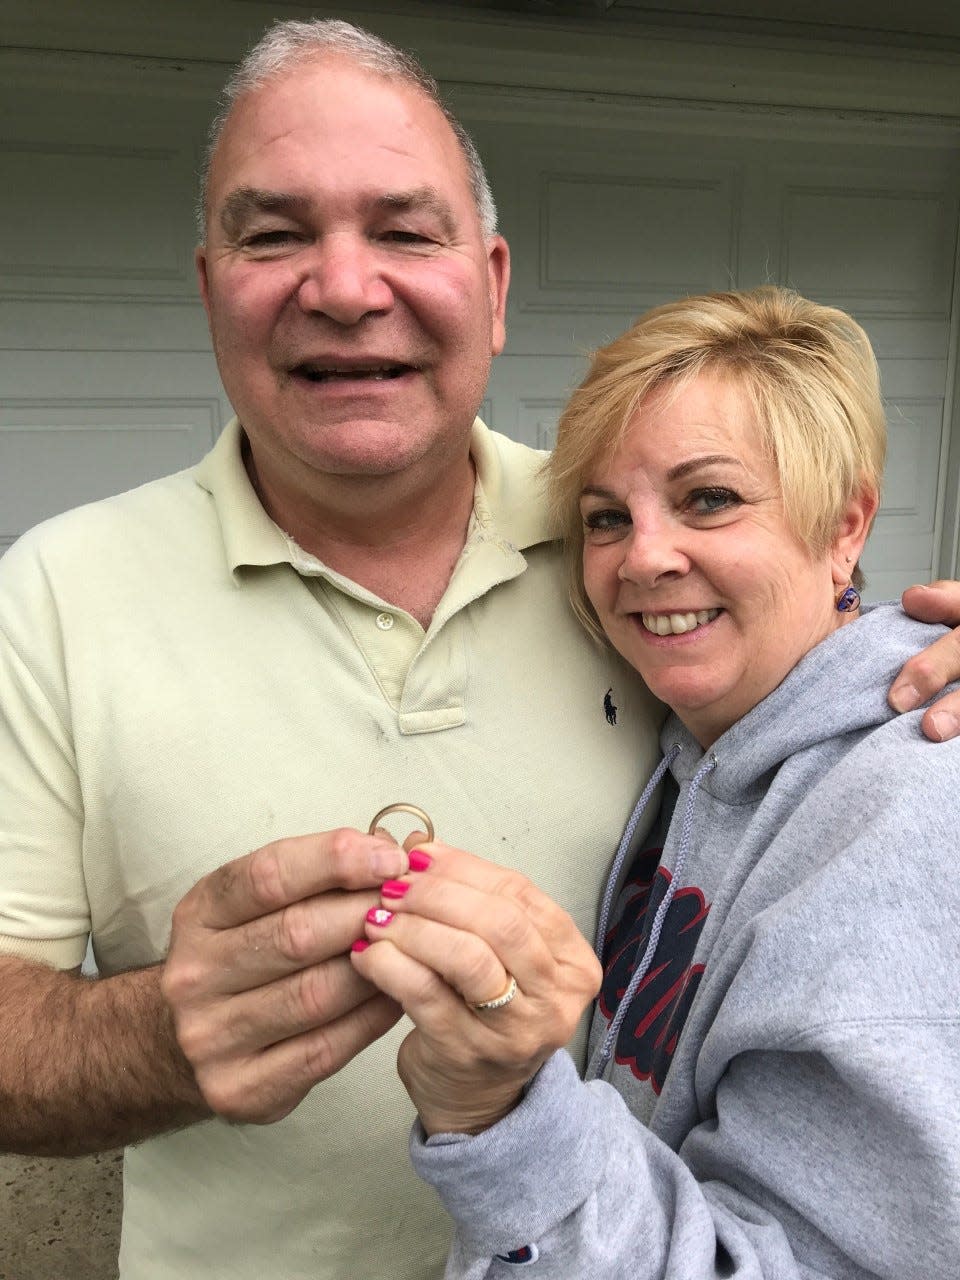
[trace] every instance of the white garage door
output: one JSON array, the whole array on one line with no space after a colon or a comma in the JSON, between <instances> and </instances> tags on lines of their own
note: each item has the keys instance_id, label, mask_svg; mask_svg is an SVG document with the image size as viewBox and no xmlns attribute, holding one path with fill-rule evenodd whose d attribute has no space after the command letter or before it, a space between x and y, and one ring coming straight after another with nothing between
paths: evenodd
<instances>
[{"instance_id":1,"label":"white garage door","mask_svg":"<svg viewBox=\"0 0 960 1280\"><path fill-rule=\"evenodd\" d=\"M958 222L957 139L945 129L765 113L648 109L636 101L596 108L554 95L534 109L478 90L460 104L486 158L515 260L508 351L496 364L484 409L491 425L531 444L549 445L563 395L583 370L583 355L649 305L692 291L779 281L852 311L869 330L880 356L892 430L885 505L866 560L872 597L883 597L934 574L939 548L953 363L954 261ZM0 551L28 526L52 513L190 464L206 451L230 412L218 383L193 282L191 204L199 149L219 72L194 72L173 82L120 69L107 81L85 76L82 59L59 67L53 54L46 73L10 77L0 99L6 136L0 159Z\"/></svg>"}]
</instances>

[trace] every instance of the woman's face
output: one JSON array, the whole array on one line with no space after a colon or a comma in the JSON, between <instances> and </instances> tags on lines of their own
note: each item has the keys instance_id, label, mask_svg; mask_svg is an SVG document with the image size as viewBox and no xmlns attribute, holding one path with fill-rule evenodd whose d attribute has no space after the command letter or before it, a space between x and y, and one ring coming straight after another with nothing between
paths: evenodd
<instances>
[{"instance_id":1,"label":"woman's face","mask_svg":"<svg viewBox=\"0 0 960 1280\"><path fill-rule=\"evenodd\" d=\"M844 584L849 578L845 555L854 560L862 541L850 543L845 522L835 546L816 556L787 527L776 466L764 456L748 402L735 384L706 373L679 392L669 386L655 390L641 405L617 454L598 464L580 498L585 537L583 568L586 592L610 641L706 747L776 687L800 658L847 618L834 609L834 577Z\"/></svg>"}]
</instances>

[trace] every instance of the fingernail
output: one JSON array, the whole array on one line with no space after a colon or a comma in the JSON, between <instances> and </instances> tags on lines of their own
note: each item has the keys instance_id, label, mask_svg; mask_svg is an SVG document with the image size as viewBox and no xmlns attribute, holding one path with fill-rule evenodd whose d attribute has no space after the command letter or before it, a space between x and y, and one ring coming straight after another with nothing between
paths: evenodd
<instances>
[{"instance_id":1,"label":"fingernail","mask_svg":"<svg viewBox=\"0 0 960 1280\"><path fill-rule=\"evenodd\" d=\"M394 913L382 907L373 907L368 910L365 918L368 923L377 926L386 926L394 919Z\"/></svg>"},{"instance_id":2,"label":"fingernail","mask_svg":"<svg viewBox=\"0 0 960 1280\"><path fill-rule=\"evenodd\" d=\"M352 944L351 949L352 952L362 952L369 948L370 942L365 939L358 939Z\"/></svg>"},{"instance_id":3,"label":"fingernail","mask_svg":"<svg viewBox=\"0 0 960 1280\"><path fill-rule=\"evenodd\" d=\"M920 706L922 700L919 691L911 684L902 684L894 687L890 693L890 704L896 710L902 712L913 710Z\"/></svg>"},{"instance_id":4,"label":"fingernail","mask_svg":"<svg viewBox=\"0 0 960 1280\"><path fill-rule=\"evenodd\" d=\"M415 849L408 854L409 862L410 871L425 871L432 863L432 857L421 850Z\"/></svg>"},{"instance_id":5,"label":"fingernail","mask_svg":"<svg viewBox=\"0 0 960 1280\"><path fill-rule=\"evenodd\" d=\"M408 891L410 887L410 883L393 880L387 880L381 887L381 893L383 897L395 899L402 898Z\"/></svg>"},{"instance_id":6,"label":"fingernail","mask_svg":"<svg viewBox=\"0 0 960 1280\"><path fill-rule=\"evenodd\" d=\"M385 844L372 847L370 851L370 870L376 876L394 876L398 874L402 874L404 869L403 851L394 843L389 845Z\"/></svg>"},{"instance_id":7,"label":"fingernail","mask_svg":"<svg viewBox=\"0 0 960 1280\"><path fill-rule=\"evenodd\" d=\"M931 732L928 736L932 736L941 742L956 737L960 731L960 719L950 712L934 711L929 715L929 720Z\"/></svg>"}]
</instances>

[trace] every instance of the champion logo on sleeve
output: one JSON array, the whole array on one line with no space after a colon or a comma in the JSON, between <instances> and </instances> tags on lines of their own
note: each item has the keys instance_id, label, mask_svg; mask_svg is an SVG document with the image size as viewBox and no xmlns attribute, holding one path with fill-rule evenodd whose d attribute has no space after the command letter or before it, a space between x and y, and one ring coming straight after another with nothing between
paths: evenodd
<instances>
[{"instance_id":1,"label":"champion logo on sleeve","mask_svg":"<svg viewBox=\"0 0 960 1280\"><path fill-rule=\"evenodd\" d=\"M539 1250L535 1244L530 1244L504 1254L496 1255L497 1260L513 1266L522 1266L529 1265L537 1261L539 1257Z\"/></svg>"}]
</instances>

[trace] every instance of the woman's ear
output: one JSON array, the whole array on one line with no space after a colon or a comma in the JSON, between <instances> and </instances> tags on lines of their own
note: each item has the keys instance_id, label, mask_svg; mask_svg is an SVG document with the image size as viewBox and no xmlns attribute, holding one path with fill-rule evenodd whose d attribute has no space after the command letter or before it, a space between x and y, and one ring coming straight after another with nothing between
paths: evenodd
<instances>
[{"instance_id":1,"label":"woman's ear","mask_svg":"<svg viewBox=\"0 0 960 1280\"><path fill-rule=\"evenodd\" d=\"M844 508L831 550L832 573L834 582L838 587L847 585L850 581L852 572L858 561L879 505L879 494L873 486L863 484L850 498Z\"/></svg>"}]
</instances>

